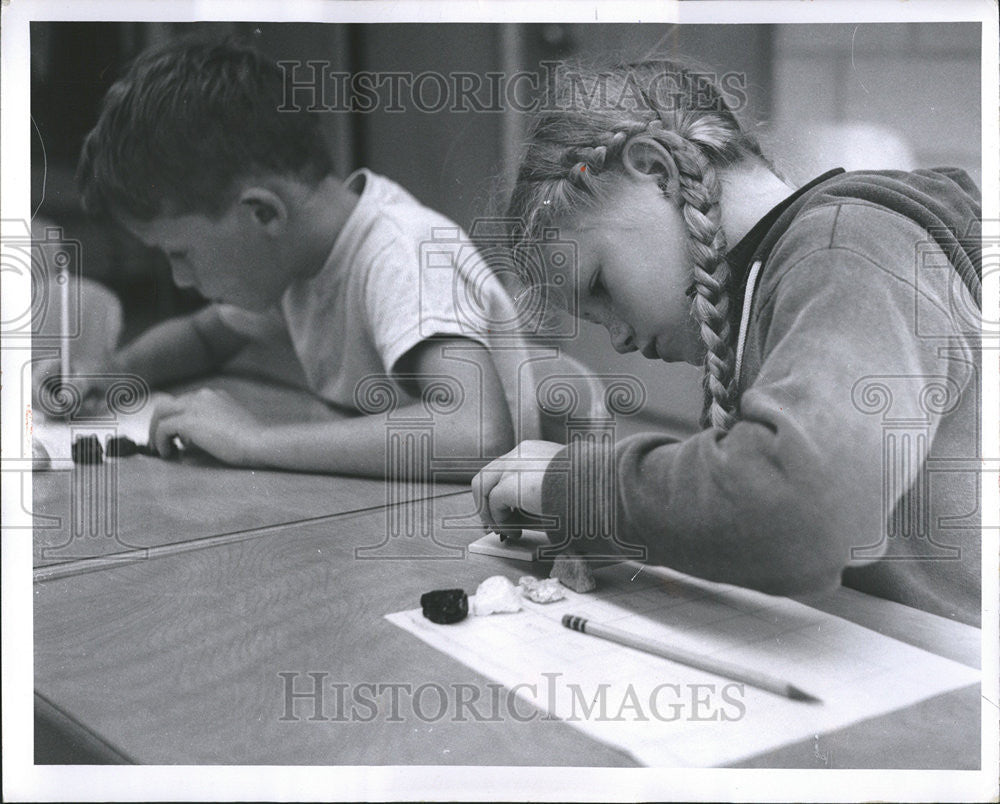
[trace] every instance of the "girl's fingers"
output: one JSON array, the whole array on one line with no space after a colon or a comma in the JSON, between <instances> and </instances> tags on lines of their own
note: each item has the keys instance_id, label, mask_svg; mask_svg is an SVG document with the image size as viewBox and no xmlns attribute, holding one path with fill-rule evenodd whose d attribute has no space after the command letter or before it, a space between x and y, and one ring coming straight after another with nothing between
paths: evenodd
<instances>
[{"instance_id":1,"label":"girl's fingers","mask_svg":"<svg viewBox=\"0 0 1000 804\"><path fill-rule=\"evenodd\" d=\"M497 529L497 523L492 519L488 505L488 501L493 490L503 476L503 470L493 468L497 463L496 459L482 469L473 480L471 486L475 505L485 529L489 532Z\"/></svg>"},{"instance_id":2,"label":"girl's fingers","mask_svg":"<svg viewBox=\"0 0 1000 804\"><path fill-rule=\"evenodd\" d=\"M519 538L521 534L521 528L509 523L518 518L518 500L519 478L517 472L511 472L503 475L499 481L492 488L486 500L486 505L490 519L502 540L509 538Z\"/></svg>"},{"instance_id":3,"label":"girl's fingers","mask_svg":"<svg viewBox=\"0 0 1000 804\"><path fill-rule=\"evenodd\" d=\"M484 513L484 509L482 504L483 496L482 492L483 472L482 469L473 479L471 483L471 490L473 497L475 508L479 515L485 529L488 525Z\"/></svg>"}]
</instances>

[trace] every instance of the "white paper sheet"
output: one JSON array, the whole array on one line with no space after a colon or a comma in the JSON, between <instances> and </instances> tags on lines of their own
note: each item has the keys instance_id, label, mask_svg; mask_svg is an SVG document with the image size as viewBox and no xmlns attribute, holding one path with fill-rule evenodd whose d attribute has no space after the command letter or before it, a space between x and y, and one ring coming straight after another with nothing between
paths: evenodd
<instances>
[{"instance_id":1,"label":"white paper sheet","mask_svg":"<svg viewBox=\"0 0 1000 804\"><path fill-rule=\"evenodd\" d=\"M542 606L526 601L523 612L470 618L453 625L437 625L424 618L419 609L387 615L389 621L504 686L546 714L567 721L594 738L627 751L639 762L648 766L707 767L723 765L854 723L979 681L979 671L796 602L733 587L712 584L664 569L626 563L598 570L599 591L583 596L567 590L567 600ZM778 676L821 699L821 703L799 702L565 628L560 621L566 612Z\"/></svg>"},{"instance_id":2,"label":"white paper sheet","mask_svg":"<svg viewBox=\"0 0 1000 804\"><path fill-rule=\"evenodd\" d=\"M105 423L101 421L69 423L52 418L48 418L38 415L33 426L32 437L34 447L42 446L53 465L70 463L72 443L78 438L96 434L103 448L108 436L124 436L141 445L148 443L149 428L157 401L166 397L166 394L153 394L144 406L134 414L119 414Z\"/></svg>"}]
</instances>

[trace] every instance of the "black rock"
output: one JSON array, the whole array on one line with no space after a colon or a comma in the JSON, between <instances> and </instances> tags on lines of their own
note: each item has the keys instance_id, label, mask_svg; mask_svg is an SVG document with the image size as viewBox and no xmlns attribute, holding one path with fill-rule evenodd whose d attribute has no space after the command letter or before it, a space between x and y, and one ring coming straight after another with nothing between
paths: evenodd
<instances>
[{"instance_id":1,"label":"black rock","mask_svg":"<svg viewBox=\"0 0 1000 804\"><path fill-rule=\"evenodd\" d=\"M126 436L110 436L106 439L105 448L105 453L108 458L119 458L126 457L140 453L140 446Z\"/></svg>"},{"instance_id":2,"label":"black rock","mask_svg":"<svg viewBox=\"0 0 1000 804\"><path fill-rule=\"evenodd\" d=\"M463 589L448 589L431 591L422 595L420 601L424 617L437 624L449 624L456 623L466 618L468 614L468 598Z\"/></svg>"},{"instance_id":3,"label":"black rock","mask_svg":"<svg viewBox=\"0 0 1000 804\"><path fill-rule=\"evenodd\" d=\"M99 464L103 462L103 449L99 440L96 435L85 436L77 437L72 446L71 451L72 459L75 464Z\"/></svg>"}]
</instances>

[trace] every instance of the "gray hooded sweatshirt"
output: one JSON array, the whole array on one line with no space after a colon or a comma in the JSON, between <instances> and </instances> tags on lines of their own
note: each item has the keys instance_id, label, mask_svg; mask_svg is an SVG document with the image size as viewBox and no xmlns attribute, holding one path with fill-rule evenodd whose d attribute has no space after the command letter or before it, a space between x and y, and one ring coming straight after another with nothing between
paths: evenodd
<instances>
[{"instance_id":1,"label":"gray hooded sweatshirt","mask_svg":"<svg viewBox=\"0 0 1000 804\"><path fill-rule=\"evenodd\" d=\"M910 172L831 172L803 187L775 208L726 256L733 272L732 329L739 362L737 423L728 431L712 427L683 440L654 432L614 442L605 437L577 439L558 453L543 479L544 509L557 515L558 525L548 532L551 542L584 554L633 556L711 580L786 595L823 591L840 583L975 625L980 617L980 330L981 214L976 186L961 170L935 169Z\"/></svg>"}]
</instances>

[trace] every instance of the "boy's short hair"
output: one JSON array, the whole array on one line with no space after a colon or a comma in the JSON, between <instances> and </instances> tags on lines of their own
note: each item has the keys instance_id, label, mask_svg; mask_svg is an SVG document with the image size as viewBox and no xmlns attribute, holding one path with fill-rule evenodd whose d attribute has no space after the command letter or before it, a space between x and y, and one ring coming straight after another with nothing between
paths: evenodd
<instances>
[{"instance_id":1,"label":"boy's short hair","mask_svg":"<svg viewBox=\"0 0 1000 804\"><path fill-rule=\"evenodd\" d=\"M283 100L284 75L274 61L232 39L185 38L141 53L105 95L97 124L85 139L76 175L85 210L101 218L123 214L146 221L164 214L202 213L214 217L229 207L236 179L258 172L289 174L313 184L334 171L329 151L316 115L301 112L277 111Z\"/></svg>"}]
</instances>

